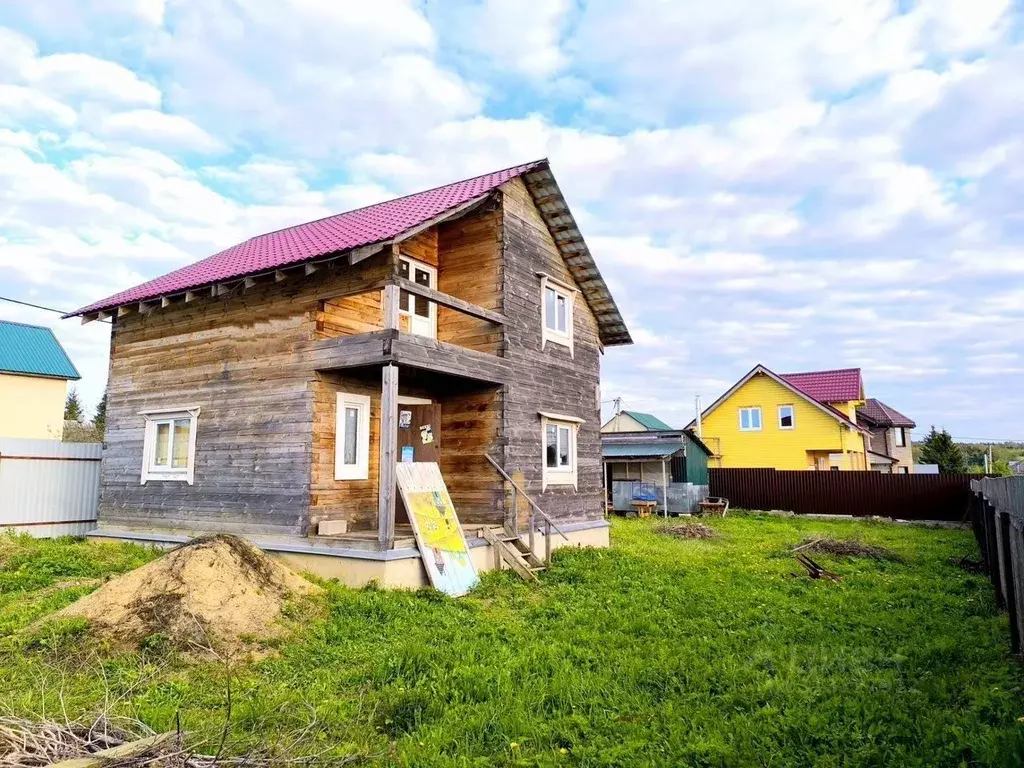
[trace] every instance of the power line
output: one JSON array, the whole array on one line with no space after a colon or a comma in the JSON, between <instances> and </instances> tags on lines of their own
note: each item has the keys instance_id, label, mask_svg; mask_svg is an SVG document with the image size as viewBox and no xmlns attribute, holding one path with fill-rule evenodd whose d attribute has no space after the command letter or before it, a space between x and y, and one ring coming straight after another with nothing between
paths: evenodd
<instances>
[{"instance_id":1,"label":"power line","mask_svg":"<svg viewBox=\"0 0 1024 768\"><path fill-rule=\"evenodd\" d=\"M32 303L3 296L0 296L0 301L6 301L11 303L51 312L63 315L68 314L65 311ZM109 324L109 321L101 321L105 322Z\"/></svg>"}]
</instances>

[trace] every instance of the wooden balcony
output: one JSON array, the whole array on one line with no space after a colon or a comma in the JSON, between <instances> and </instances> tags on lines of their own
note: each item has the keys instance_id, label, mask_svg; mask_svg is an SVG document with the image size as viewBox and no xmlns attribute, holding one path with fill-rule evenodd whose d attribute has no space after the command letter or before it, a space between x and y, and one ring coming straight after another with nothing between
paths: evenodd
<instances>
[{"instance_id":1,"label":"wooden balcony","mask_svg":"<svg viewBox=\"0 0 1024 768\"><path fill-rule=\"evenodd\" d=\"M324 371L376 367L392 364L492 385L503 385L511 379L511 367L505 358L422 336L391 329L314 341L309 354L315 370Z\"/></svg>"}]
</instances>

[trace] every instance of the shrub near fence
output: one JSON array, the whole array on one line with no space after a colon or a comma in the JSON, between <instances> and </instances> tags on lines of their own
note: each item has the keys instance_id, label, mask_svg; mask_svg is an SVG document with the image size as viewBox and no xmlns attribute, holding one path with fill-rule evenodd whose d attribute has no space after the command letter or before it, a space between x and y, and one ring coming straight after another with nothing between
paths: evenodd
<instances>
[{"instance_id":1,"label":"shrub near fence","mask_svg":"<svg viewBox=\"0 0 1024 768\"><path fill-rule=\"evenodd\" d=\"M978 478L971 483L973 491L971 503L972 524L982 557L982 563L995 588L997 604L1009 612L1012 651L1016 653L1021 652L1021 640L1024 635L1024 477Z\"/></svg>"},{"instance_id":2,"label":"shrub near fence","mask_svg":"<svg viewBox=\"0 0 1024 768\"><path fill-rule=\"evenodd\" d=\"M971 496L970 480L978 476L966 475L906 475L861 471L794 471L767 469L714 469L710 470L710 495L728 498L732 507L756 510L783 510L801 514L878 516L909 520L967 521Z\"/></svg>"}]
</instances>

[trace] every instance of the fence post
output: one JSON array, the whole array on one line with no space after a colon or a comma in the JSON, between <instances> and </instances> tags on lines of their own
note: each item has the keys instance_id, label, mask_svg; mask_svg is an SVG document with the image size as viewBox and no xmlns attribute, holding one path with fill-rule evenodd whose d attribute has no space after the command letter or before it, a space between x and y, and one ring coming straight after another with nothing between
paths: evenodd
<instances>
[{"instance_id":1,"label":"fence post","mask_svg":"<svg viewBox=\"0 0 1024 768\"><path fill-rule=\"evenodd\" d=\"M1011 526L1010 515L1006 512L997 512L999 541L1001 545L999 558L1001 565L1000 572L1006 605L1009 615L1012 653L1020 653L1020 619L1015 580L1014 555L1019 548L1013 546L1013 535L1019 540L1020 536Z\"/></svg>"}]
</instances>

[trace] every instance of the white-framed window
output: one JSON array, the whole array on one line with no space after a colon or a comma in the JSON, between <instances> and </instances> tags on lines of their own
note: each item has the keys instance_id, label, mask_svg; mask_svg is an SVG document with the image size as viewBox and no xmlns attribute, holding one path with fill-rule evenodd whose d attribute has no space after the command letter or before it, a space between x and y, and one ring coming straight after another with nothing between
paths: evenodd
<instances>
[{"instance_id":1,"label":"white-framed window","mask_svg":"<svg viewBox=\"0 0 1024 768\"><path fill-rule=\"evenodd\" d=\"M190 485L194 483L195 458L198 420L200 409L197 405L144 411L139 414L145 419L142 469L140 483L145 484L150 480L173 481L184 481Z\"/></svg>"},{"instance_id":2,"label":"white-framed window","mask_svg":"<svg viewBox=\"0 0 1024 768\"><path fill-rule=\"evenodd\" d=\"M414 295L402 290L399 295L399 315L407 317L411 333L436 338L437 320L437 305L423 297ZM437 269L430 265L404 257L399 257L399 272L400 276L424 287L437 289Z\"/></svg>"},{"instance_id":3,"label":"white-framed window","mask_svg":"<svg viewBox=\"0 0 1024 768\"><path fill-rule=\"evenodd\" d=\"M573 312L577 293L576 289L543 273L538 273L541 278L542 336L542 349L549 341L569 347L571 355L573 351Z\"/></svg>"},{"instance_id":4,"label":"white-framed window","mask_svg":"<svg viewBox=\"0 0 1024 768\"><path fill-rule=\"evenodd\" d=\"M792 405L780 405L778 408L778 425L780 430L791 430L795 428L795 407Z\"/></svg>"},{"instance_id":5,"label":"white-framed window","mask_svg":"<svg viewBox=\"0 0 1024 768\"><path fill-rule=\"evenodd\" d=\"M898 428L894 428L894 442L896 447L906 447L906 441L905 428L901 427L896 427Z\"/></svg>"},{"instance_id":6,"label":"white-framed window","mask_svg":"<svg viewBox=\"0 0 1024 768\"><path fill-rule=\"evenodd\" d=\"M541 422L543 481L542 485L544 489L551 485L568 485L577 486L577 437L578 429L583 420L575 417L541 412Z\"/></svg>"},{"instance_id":7,"label":"white-framed window","mask_svg":"<svg viewBox=\"0 0 1024 768\"><path fill-rule=\"evenodd\" d=\"M901 466L897 469L899 469L899 474L903 474L906 475L910 473L909 471L909 467L905 466Z\"/></svg>"},{"instance_id":8,"label":"white-framed window","mask_svg":"<svg viewBox=\"0 0 1024 768\"><path fill-rule=\"evenodd\" d=\"M739 425L740 431L761 431L762 427L761 411L761 407L744 407L739 409Z\"/></svg>"},{"instance_id":9,"label":"white-framed window","mask_svg":"<svg viewBox=\"0 0 1024 768\"><path fill-rule=\"evenodd\" d=\"M335 466L335 480L366 480L369 476L369 450L370 396L337 392Z\"/></svg>"}]
</instances>

